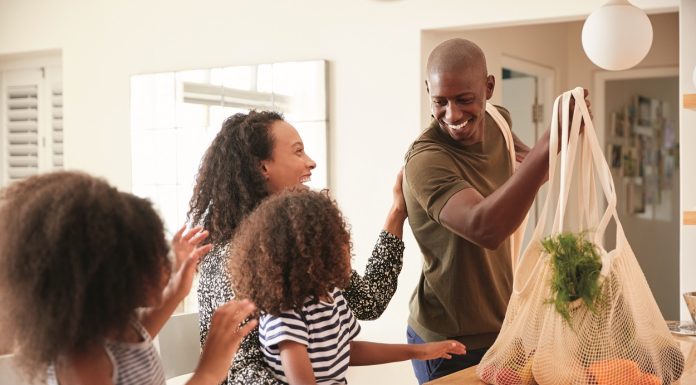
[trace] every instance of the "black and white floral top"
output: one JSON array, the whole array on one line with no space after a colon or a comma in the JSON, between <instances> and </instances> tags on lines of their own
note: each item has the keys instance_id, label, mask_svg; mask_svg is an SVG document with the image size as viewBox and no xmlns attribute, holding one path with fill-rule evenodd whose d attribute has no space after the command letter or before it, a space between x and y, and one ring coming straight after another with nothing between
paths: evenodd
<instances>
[{"instance_id":1,"label":"black and white floral top","mask_svg":"<svg viewBox=\"0 0 696 385\"><path fill-rule=\"evenodd\" d=\"M396 290L398 278L403 262L404 243L401 239L386 231L382 231L370 257L363 277L353 270L349 286L342 292L350 308L359 320L372 320L377 318L383 313ZM201 262L199 270L200 274L198 292L200 323L200 334L201 346L205 342L210 325L212 315L217 308L235 297L232 289L227 267L226 246L215 247ZM227 381L222 384L233 385L280 385L264 361L259 346L258 327L243 340L228 373Z\"/></svg>"}]
</instances>

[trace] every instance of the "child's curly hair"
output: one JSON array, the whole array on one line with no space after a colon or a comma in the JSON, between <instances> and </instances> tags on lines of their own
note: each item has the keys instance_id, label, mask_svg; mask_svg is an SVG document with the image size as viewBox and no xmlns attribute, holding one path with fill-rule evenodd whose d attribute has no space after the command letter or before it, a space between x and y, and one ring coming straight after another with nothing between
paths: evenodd
<instances>
[{"instance_id":1,"label":"child's curly hair","mask_svg":"<svg viewBox=\"0 0 696 385\"><path fill-rule=\"evenodd\" d=\"M296 189L273 195L262 202L240 225L229 249L231 281L238 296L251 299L260 310L276 315L285 310L300 309L308 298L318 299L325 298L335 287L344 288L350 281L350 235L342 215L326 191L316 193L306 189Z\"/></svg>"},{"instance_id":2,"label":"child's curly hair","mask_svg":"<svg viewBox=\"0 0 696 385\"><path fill-rule=\"evenodd\" d=\"M168 248L161 220L148 201L117 190L104 181L79 172L55 172L29 178L11 185L0 192L0 301L4 315L0 317L3 331L29 377L44 376L47 366L69 352L77 352L101 340L108 333L120 333L126 330L137 308L144 305L160 289L163 275L169 273Z\"/></svg>"}]
</instances>

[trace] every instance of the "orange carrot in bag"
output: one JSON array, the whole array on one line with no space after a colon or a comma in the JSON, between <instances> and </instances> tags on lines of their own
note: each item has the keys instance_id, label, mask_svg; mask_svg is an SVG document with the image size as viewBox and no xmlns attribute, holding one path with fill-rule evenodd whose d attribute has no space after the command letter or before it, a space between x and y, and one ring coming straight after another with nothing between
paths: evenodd
<instances>
[{"instance_id":1,"label":"orange carrot in bag","mask_svg":"<svg viewBox=\"0 0 696 385\"><path fill-rule=\"evenodd\" d=\"M655 375L647 373L643 373L639 379L637 383L637 385L662 385L662 380L655 376Z\"/></svg>"},{"instance_id":2,"label":"orange carrot in bag","mask_svg":"<svg viewBox=\"0 0 696 385\"><path fill-rule=\"evenodd\" d=\"M630 360L620 359L609 360L599 361L591 364L588 371L591 373L598 385L613 385L636 384L641 377L642 374L636 362Z\"/></svg>"}]
</instances>

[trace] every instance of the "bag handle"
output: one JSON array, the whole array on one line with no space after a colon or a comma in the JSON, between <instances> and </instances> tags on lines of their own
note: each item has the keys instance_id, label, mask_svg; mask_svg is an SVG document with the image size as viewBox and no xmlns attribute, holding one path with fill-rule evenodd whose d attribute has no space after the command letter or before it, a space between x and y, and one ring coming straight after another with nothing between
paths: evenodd
<instances>
[{"instance_id":1,"label":"bag handle","mask_svg":"<svg viewBox=\"0 0 696 385\"><path fill-rule=\"evenodd\" d=\"M616 210L617 198L614 184L610 169L607 163L597 137L595 129L588 109L585 103L580 102L575 102L574 117L581 115L585 124L583 146L585 150L589 150L585 160L587 165L594 164L594 179L599 181L607 203L607 206L603 213L594 233L593 243L602 249L603 266L601 276L607 276L610 270L614 256L625 247L627 241ZM606 229L612 218L616 224L617 228L615 253L607 253L603 248L603 238L606 232ZM582 88L579 87L570 92L576 101L580 101L584 100L584 93ZM596 213L598 207L595 205L593 209Z\"/></svg>"},{"instance_id":2,"label":"bag handle","mask_svg":"<svg viewBox=\"0 0 696 385\"><path fill-rule=\"evenodd\" d=\"M549 189L541 212L537 219L537 224L535 228L530 241L522 255L514 273L513 292L520 294L526 290L530 282L535 275L534 271L538 269L539 264L542 259L541 244L542 235L546 228L546 223L553 203L554 210L556 221L558 216L559 202L553 202L558 197L553 195L556 189L561 191L558 196L562 195L562 184L560 184L556 175L558 169L563 169L563 162L558 162L558 145L559 141L557 129L551 129L549 143L549 167L548 171L549 175L548 181L549 185ZM562 101L562 95L555 99L553 107L550 127L558 127L559 123L558 108ZM566 118L562 128L565 135L561 135L566 138L564 146L567 152L568 123ZM566 112L569 107L569 102L565 109Z\"/></svg>"},{"instance_id":3,"label":"bag handle","mask_svg":"<svg viewBox=\"0 0 696 385\"><path fill-rule=\"evenodd\" d=\"M617 227L616 251L623 249L627 242L616 211L616 194L611 173L598 141L588 108L584 102L584 90L579 87L567 92L555 99L553 110L551 128L559 127L558 105L562 106L562 114L565 118L569 114L571 97L575 99L572 123L565 119L561 122L561 130L560 137L557 129L551 129L549 144L549 192L530 243L525 251L515 272L514 292L521 293L526 289L537 265L541 259L541 249L540 242L546 226L552 204L555 206L552 229L552 234L563 231L566 218L568 199L573 179L575 159L579 157L581 164L576 179L581 185L574 192L584 204L579 212L581 224L597 226L592 241L601 248L603 244L602 238L611 219L615 220ZM608 205L601 216L598 215L597 188L598 181ZM607 253L604 249L602 255L603 260L602 277L609 273L613 257L616 253ZM580 135L580 127L584 121L585 128ZM560 138L561 152L557 153ZM554 191L558 191L558 195L553 197Z\"/></svg>"},{"instance_id":4,"label":"bag handle","mask_svg":"<svg viewBox=\"0 0 696 385\"><path fill-rule=\"evenodd\" d=\"M516 153L513 135L508 123L493 104L487 102L486 107L486 111L494 120L501 131L506 143L507 148L510 155L510 160L513 173L516 171L518 165L516 161ZM522 244L529 217L528 213L516 230L510 235L510 253L513 269L517 266L518 258L521 252Z\"/></svg>"}]
</instances>

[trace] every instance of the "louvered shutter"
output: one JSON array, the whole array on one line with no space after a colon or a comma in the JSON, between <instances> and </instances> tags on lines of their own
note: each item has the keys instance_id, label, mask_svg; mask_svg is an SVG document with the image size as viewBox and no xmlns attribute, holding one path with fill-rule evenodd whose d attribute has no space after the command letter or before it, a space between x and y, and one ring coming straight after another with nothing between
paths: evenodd
<instances>
[{"instance_id":1,"label":"louvered shutter","mask_svg":"<svg viewBox=\"0 0 696 385\"><path fill-rule=\"evenodd\" d=\"M46 128L45 135L46 136L47 160L45 166L47 170L52 170L63 169L64 165L63 156L63 109L62 74L60 68L47 68L45 73L47 88L46 86L47 96L46 103L42 103L50 112L49 124Z\"/></svg>"},{"instance_id":2,"label":"louvered shutter","mask_svg":"<svg viewBox=\"0 0 696 385\"><path fill-rule=\"evenodd\" d=\"M10 71L2 74L2 110L3 128L2 132L3 140L2 162L3 166L3 185L38 173L40 169L40 124L39 99L41 94L42 70L29 70L27 71Z\"/></svg>"},{"instance_id":3,"label":"louvered shutter","mask_svg":"<svg viewBox=\"0 0 696 385\"><path fill-rule=\"evenodd\" d=\"M52 163L54 169L63 169L63 134L62 91L62 87L52 89Z\"/></svg>"}]
</instances>

